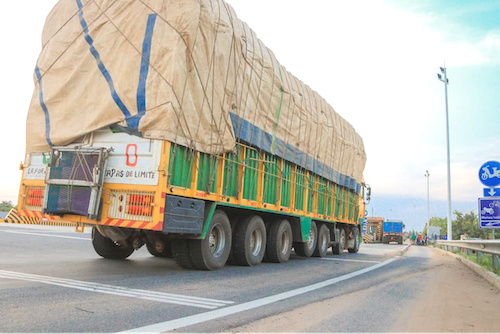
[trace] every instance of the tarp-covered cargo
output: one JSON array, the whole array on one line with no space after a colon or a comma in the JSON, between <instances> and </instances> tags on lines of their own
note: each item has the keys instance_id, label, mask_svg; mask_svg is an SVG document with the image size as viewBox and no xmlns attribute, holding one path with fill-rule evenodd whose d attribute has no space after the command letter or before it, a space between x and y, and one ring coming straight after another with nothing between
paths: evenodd
<instances>
[{"instance_id":1,"label":"tarp-covered cargo","mask_svg":"<svg viewBox=\"0 0 500 334\"><path fill-rule=\"evenodd\" d=\"M288 160L352 189L359 188L366 159L362 140L350 124L340 117L324 99L288 72L248 26L237 18L232 8L222 0L60 0L47 18L42 37L42 51L35 67L35 88L27 119L27 152L47 152L51 146L67 145L82 136L103 127L116 124L131 133L148 138L168 140L206 153L217 154L233 151L237 141L243 141Z\"/></svg>"}]
</instances>

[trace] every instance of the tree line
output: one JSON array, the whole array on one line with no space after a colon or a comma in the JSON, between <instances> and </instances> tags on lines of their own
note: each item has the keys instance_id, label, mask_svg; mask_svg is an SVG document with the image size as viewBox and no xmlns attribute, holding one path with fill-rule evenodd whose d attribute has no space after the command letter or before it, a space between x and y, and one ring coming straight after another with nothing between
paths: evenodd
<instances>
[{"instance_id":1,"label":"tree line","mask_svg":"<svg viewBox=\"0 0 500 334\"><path fill-rule=\"evenodd\" d=\"M12 202L10 201L2 201L0 204L0 212L6 212L10 211L12 208L16 208L12 205Z\"/></svg>"},{"instance_id":2,"label":"tree line","mask_svg":"<svg viewBox=\"0 0 500 334\"><path fill-rule=\"evenodd\" d=\"M488 239L492 239L492 229L480 229L479 227L478 216L475 212L471 210L470 213L463 213L458 211L454 211L454 215L457 217L452 221L452 234L453 240L460 240L461 235L467 235L471 238ZM436 226L441 227L441 239L443 236L447 236L447 218L437 217L432 217L429 222L429 226ZM426 235L427 233L427 228L424 228L423 234ZM500 230L496 234L500 236Z\"/></svg>"}]
</instances>

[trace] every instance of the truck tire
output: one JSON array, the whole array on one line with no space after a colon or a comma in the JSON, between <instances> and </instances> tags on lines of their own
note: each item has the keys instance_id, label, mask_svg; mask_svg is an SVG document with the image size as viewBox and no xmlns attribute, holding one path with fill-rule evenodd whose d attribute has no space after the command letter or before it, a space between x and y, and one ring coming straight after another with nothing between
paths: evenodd
<instances>
[{"instance_id":1,"label":"truck tire","mask_svg":"<svg viewBox=\"0 0 500 334\"><path fill-rule=\"evenodd\" d=\"M309 236L307 241L305 242L296 242L293 244L295 251L296 255L304 257L311 257L316 247L317 240L318 238L317 227L316 223L312 220Z\"/></svg>"},{"instance_id":2,"label":"truck tire","mask_svg":"<svg viewBox=\"0 0 500 334\"><path fill-rule=\"evenodd\" d=\"M339 235L339 240L332 246L332 250L333 254L338 255L342 255L343 252L345 248L346 241L345 230L342 228L340 228Z\"/></svg>"},{"instance_id":3,"label":"truck tire","mask_svg":"<svg viewBox=\"0 0 500 334\"><path fill-rule=\"evenodd\" d=\"M330 243L330 232L328 228L325 224L321 224L318 233L317 243L314 251L313 254L314 257L325 257L327 253Z\"/></svg>"},{"instance_id":4,"label":"truck tire","mask_svg":"<svg viewBox=\"0 0 500 334\"><path fill-rule=\"evenodd\" d=\"M233 253L233 260L235 265L246 266L252 266L260 264L262 261L265 253L266 243L266 230L264 222L260 216L255 215L243 219L239 223L235 225L233 238L234 242L232 251Z\"/></svg>"},{"instance_id":5,"label":"truck tire","mask_svg":"<svg viewBox=\"0 0 500 334\"><path fill-rule=\"evenodd\" d=\"M111 259L125 259L131 255L134 252L134 248L130 246L125 247L118 244L112 240L102 235L95 226L92 229L92 244L97 254L104 258Z\"/></svg>"},{"instance_id":6,"label":"truck tire","mask_svg":"<svg viewBox=\"0 0 500 334\"><path fill-rule=\"evenodd\" d=\"M282 219L284 220L279 219L279 220L272 222L269 229L267 237L267 241L266 252L267 261L275 263L283 263L288 261L291 253L292 244L293 240L292 233L292 229L290 224L288 220Z\"/></svg>"},{"instance_id":7,"label":"truck tire","mask_svg":"<svg viewBox=\"0 0 500 334\"><path fill-rule=\"evenodd\" d=\"M181 267L185 269L196 269L191 259L189 252L189 248L188 244L189 240L185 239L171 239L170 243L172 251L172 256L176 263Z\"/></svg>"},{"instance_id":8,"label":"truck tire","mask_svg":"<svg viewBox=\"0 0 500 334\"><path fill-rule=\"evenodd\" d=\"M222 211L216 210L212 218L205 238L200 240L189 240L189 252L193 263L196 269L203 270L216 270L224 267L228 259L231 249L232 235L230 222L226 214Z\"/></svg>"},{"instance_id":9,"label":"truck tire","mask_svg":"<svg viewBox=\"0 0 500 334\"><path fill-rule=\"evenodd\" d=\"M402 245L403 243L403 238L404 237L400 236L398 242L398 244Z\"/></svg>"},{"instance_id":10,"label":"truck tire","mask_svg":"<svg viewBox=\"0 0 500 334\"><path fill-rule=\"evenodd\" d=\"M353 248L348 248L348 252L351 253L357 253L359 250L360 245L359 230L356 226L352 230L353 240L354 238L354 244Z\"/></svg>"},{"instance_id":11,"label":"truck tire","mask_svg":"<svg viewBox=\"0 0 500 334\"><path fill-rule=\"evenodd\" d=\"M146 247L149 253L154 256L157 257L169 258L173 258L172 252L171 249L170 241L166 242L164 242L164 248L162 252L158 252L155 247L155 245L149 242L146 242Z\"/></svg>"}]
</instances>

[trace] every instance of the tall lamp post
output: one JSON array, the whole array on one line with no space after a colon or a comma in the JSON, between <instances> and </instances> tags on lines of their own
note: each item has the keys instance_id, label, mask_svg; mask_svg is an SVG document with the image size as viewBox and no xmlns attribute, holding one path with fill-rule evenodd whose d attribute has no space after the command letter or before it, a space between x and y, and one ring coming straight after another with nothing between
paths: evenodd
<instances>
[{"instance_id":1,"label":"tall lamp post","mask_svg":"<svg viewBox=\"0 0 500 334\"><path fill-rule=\"evenodd\" d=\"M437 74L439 80L443 82L445 87L445 94L446 116L446 128L447 150L447 176L448 198L448 204L447 225L447 232L448 240L452 240L452 235L451 212L451 190L450 155L449 130L448 104L447 90L447 86L449 82L446 71L446 67L440 67L440 68L442 74Z\"/></svg>"},{"instance_id":2,"label":"tall lamp post","mask_svg":"<svg viewBox=\"0 0 500 334\"><path fill-rule=\"evenodd\" d=\"M427 225L426 223L427 231L427 235L429 235L430 218L429 211L429 179L430 175L428 170L425 171L427 172L423 175L427 178Z\"/></svg>"}]
</instances>

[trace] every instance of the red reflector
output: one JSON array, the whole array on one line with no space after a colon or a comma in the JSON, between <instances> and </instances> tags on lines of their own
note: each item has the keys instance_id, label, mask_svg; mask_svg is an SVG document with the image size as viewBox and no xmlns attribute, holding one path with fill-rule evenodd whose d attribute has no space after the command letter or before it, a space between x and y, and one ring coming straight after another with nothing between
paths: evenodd
<instances>
[{"instance_id":1,"label":"red reflector","mask_svg":"<svg viewBox=\"0 0 500 334\"><path fill-rule=\"evenodd\" d=\"M133 215L137 215L150 216L152 211L152 207L148 206L147 207L138 205L129 205L127 211L128 214Z\"/></svg>"},{"instance_id":2,"label":"red reflector","mask_svg":"<svg viewBox=\"0 0 500 334\"><path fill-rule=\"evenodd\" d=\"M131 204L150 205L153 201L153 196L149 195L142 195L130 194L132 195L128 195L128 203Z\"/></svg>"},{"instance_id":3,"label":"red reflector","mask_svg":"<svg viewBox=\"0 0 500 334\"><path fill-rule=\"evenodd\" d=\"M29 206L41 206L42 204L42 198L39 198L27 197L25 201L25 204Z\"/></svg>"},{"instance_id":4,"label":"red reflector","mask_svg":"<svg viewBox=\"0 0 500 334\"><path fill-rule=\"evenodd\" d=\"M26 193L27 197L42 197L43 195L42 189L30 188L28 188Z\"/></svg>"}]
</instances>

